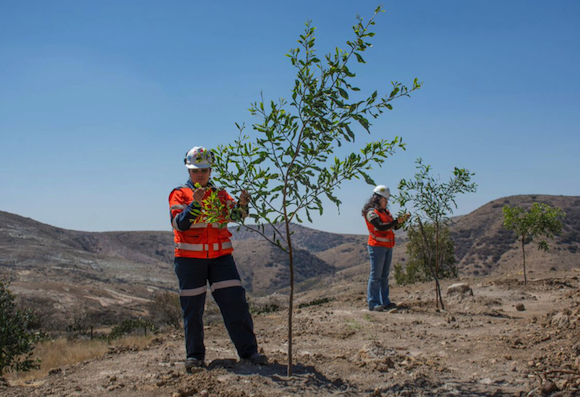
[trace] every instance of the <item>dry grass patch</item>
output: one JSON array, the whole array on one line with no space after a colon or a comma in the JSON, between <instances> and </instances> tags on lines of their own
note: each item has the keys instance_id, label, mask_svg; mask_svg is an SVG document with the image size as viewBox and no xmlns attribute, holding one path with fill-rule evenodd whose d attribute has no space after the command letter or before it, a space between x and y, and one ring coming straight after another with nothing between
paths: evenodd
<instances>
[{"instance_id":1,"label":"dry grass patch","mask_svg":"<svg viewBox=\"0 0 580 397\"><path fill-rule=\"evenodd\" d=\"M155 335L147 335L145 336L127 336L111 342L104 340L74 340L60 339L47 341L37 344L35 348L33 357L40 360L40 369L31 371L6 374L6 378L12 383L16 384L34 380L47 376L51 370L64 366L73 365L85 361L100 357L108 353L110 347L131 347L142 348L148 345Z\"/></svg>"}]
</instances>

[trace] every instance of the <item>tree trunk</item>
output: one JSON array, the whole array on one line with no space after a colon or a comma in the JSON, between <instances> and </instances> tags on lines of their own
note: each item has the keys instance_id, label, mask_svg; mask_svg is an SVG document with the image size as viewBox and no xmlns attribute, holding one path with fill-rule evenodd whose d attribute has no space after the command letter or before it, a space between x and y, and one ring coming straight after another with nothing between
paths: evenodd
<instances>
[{"instance_id":1,"label":"tree trunk","mask_svg":"<svg viewBox=\"0 0 580 397\"><path fill-rule=\"evenodd\" d=\"M438 277L435 278L436 285L436 289L437 297L436 295L437 303L437 308L439 308L439 304L440 304L441 310L445 310L441 292L441 288L440 283Z\"/></svg>"},{"instance_id":2,"label":"tree trunk","mask_svg":"<svg viewBox=\"0 0 580 397\"><path fill-rule=\"evenodd\" d=\"M439 224L438 221L435 225L436 239L435 237L436 251L435 271L436 275L438 275L439 265Z\"/></svg>"},{"instance_id":3,"label":"tree trunk","mask_svg":"<svg viewBox=\"0 0 580 397\"><path fill-rule=\"evenodd\" d=\"M436 227L436 263L435 272L436 276L437 294L437 298L438 298L441 305L441 310L445 310L444 304L441 291L441 287L439 282L438 273L440 266L441 262L439 244L439 223L437 220Z\"/></svg>"},{"instance_id":4,"label":"tree trunk","mask_svg":"<svg viewBox=\"0 0 580 397\"><path fill-rule=\"evenodd\" d=\"M430 247L422 221L418 218L418 222L425 246L424 252L428 253L427 254L426 259L428 268L430 269L434 279L435 279L435 286L436 306L438 309L441 302L441 307L444 311L443 301L441 297L441 291L438 276L436 270L436 268L431 265L431 261L432 255ZM435 258L435 262L437 262L437 258Z\"/></svg>"},{"instance_id":5,"label":"tree trunk","mask_svg":"<svg viewBox=\"0 0 580 397\"><path fill-rule=\"evenodd\" d=\"M293 373L293 367L292 350L293 346L292 331L293 309L294 283L293 253L291 238L289 227L289 223L286 221L286 231L288 247L289 262L290 282L289 309L288 307L288 353L287 351L288 358L288 362L287 375L292 377Z\"/></svg>"},{"instance_id":6,"label":"tree trunk","mask_svg":"<svg viewBox=\"0 0 580 397\"><path fill-rule=\"evenodd\" d=\"M525 254L524 244L525 240L525 235L522 235L522 245L523 263L524 282L524 285L528 284L527 283L526 269Z\"/></svg>"}]
</instances>

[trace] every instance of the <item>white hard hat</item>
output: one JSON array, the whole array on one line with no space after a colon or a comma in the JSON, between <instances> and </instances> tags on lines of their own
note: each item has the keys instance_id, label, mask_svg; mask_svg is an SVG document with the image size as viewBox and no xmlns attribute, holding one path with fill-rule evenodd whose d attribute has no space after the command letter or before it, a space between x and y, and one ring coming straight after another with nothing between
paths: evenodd
<instances>
[{"instance_id":1,"label":"white hard hat","mask_svg":"<svg viewBox=\"0 0 580 397\"><path fill-rule=\"evenodd\" d=\"M201 146L196 146L187 152L185 156L184 161L185 166L189 169L200 169L211 168L215 160L215 157L212 151Z\"/></svg>"},{"instance_id":2,"label":"white hard hat","mask_svg":"<svg viewBox=\"0 0 580 397\"><path fill-rule=\"evenodd\" d=\"M386 198L387 199L389 199L390 195L390 189L384 185L379 185L374 188L373 192L376 194Z\"/></svg>"}]
</instances>

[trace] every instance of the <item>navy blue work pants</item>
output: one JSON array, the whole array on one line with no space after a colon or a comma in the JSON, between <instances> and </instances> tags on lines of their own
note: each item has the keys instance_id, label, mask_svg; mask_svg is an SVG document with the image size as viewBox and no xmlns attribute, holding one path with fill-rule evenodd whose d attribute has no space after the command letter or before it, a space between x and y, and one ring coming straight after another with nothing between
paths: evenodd
<instances>
[{"instance_id":1,"label":"navy blue work pants","mask_svg":"<svg viewBox=\"0 0 580 397\"><path fill-rule=\"evenodd\" d=\"M232 255L226 255L213 259L204 259L175 257L174 265L176 274L179 282L180 300L184 321L185 339L187 358L205 359L205 353L203 319L208 281L214 298L219 307L227 330L240 358L247 358L257 351L257 343L253 329L253 324L245 294L235 262Z\"/></svg>"}]
</instances>

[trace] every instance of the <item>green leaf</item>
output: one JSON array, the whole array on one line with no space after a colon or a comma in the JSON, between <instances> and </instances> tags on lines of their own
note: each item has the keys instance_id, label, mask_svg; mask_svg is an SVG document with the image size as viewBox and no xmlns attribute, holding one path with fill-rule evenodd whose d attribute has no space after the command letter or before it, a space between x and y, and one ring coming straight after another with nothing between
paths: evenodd
<instances>
[{"instance_id":1,"label":"green leaf","mask_svg":"<svg viewBox=\"0 0 580 397\"><path fill-rule=\"evenodd\" d=\"M350 136L354 142L355 136L355 135L351 128L349 124L345 124L344 127L347 132L348 136Z\"/></svg>"},{"instance_id":2,"label":"green leaf","mask_svg":"<svg viewBox=\"0 0 580 397\"><path fill-rule=\"evenodd\" d=\"M338 90L341 97L345 99L349 99L349 97L347 91L340 87L337 87L337 91Z\"/></svg>"},{"instance_id":3,"label":"green leaf","mask_svg":"<svg viewBox=\"0 0 580 397\"><path fill-rule=\"evenodd\" d=\"M356 57L358 62L361 63L366 63L364 59L360 54L355 52L354 54Z\"/></svg>"},{"instance_id":4,"label":"green leaf","mask_svg":"<svg viewBox=\"0 0 580 397\"><path fill-rule=\"evenodd\" d=\"M370 185L376 185L375 181L367 174L365 172L361 171L358 172L363 176L363 177L366 183Z\"/></svg>"},{"instance_id":5,"label":"green leaf","mask_svg":"<svg viewBox=\"0 0 580 397\"><path fill-rule=\"evenodd\" d=\"M363 117L360 117L358 120L358 121L361 125L369 134L370 132L370 125L368 121L368 120Z\"/></svg>"}]
</instances>

